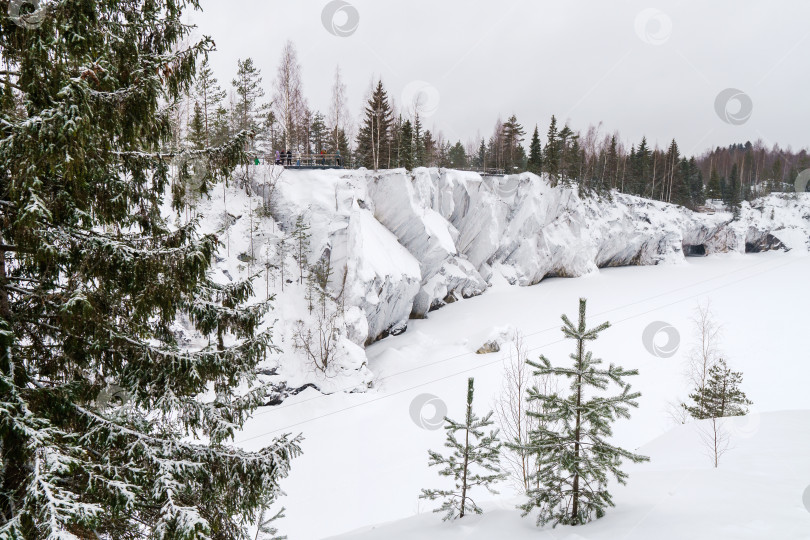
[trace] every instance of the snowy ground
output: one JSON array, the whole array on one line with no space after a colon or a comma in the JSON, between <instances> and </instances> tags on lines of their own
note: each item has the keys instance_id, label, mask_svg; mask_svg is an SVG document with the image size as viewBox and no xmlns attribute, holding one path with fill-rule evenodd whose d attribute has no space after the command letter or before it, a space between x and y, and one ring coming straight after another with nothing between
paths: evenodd
<instances>
[{"instance_id":1,"label":"snowy ground","mask_svg":"<svg viewBox=\"0 0 810 540\"><path fill-rule=\"evenodd\" d=\"M575 314L577 297L588 297L591 322L611 321L613 325L594 346L596 356L640 371L633 384L643 395L631 421L616 426L616 442L632 449L641 447L654 458L650 464L634 466L629 486L617 492L617 506L601 521L578 529L559 528L545 537L578 539L625 538L810 538L810 515L801 503L802 491L810 482L810 429L810 413L769 413L775 411L810 409L807 387L810 382L807 342L810 256L777 252L751 255L729 254L690 259L678 265L606 269L577 279L549 279L533 287L514 287L498 281L482 296L458 302L430 314L429 320L411 321L407 333L373 344L367 351L375 385L369 392L323 395L310 389L275 407L260 409L236 442L248 449L258 449L280 432L304 433L304 455L296 460L285 484L287 515L280 528L293 539L320 539L371 525L426 514L357 538L490 538L507 536L541 538L530 519L521 520L514 506L514 494L507 485L499 497L481 496L495 512L454 525L443 525L429 503L416 499L421 488L441 485L435 472L427 467L427 448L441 448L444 432L420 428L408 412L414 398L429 393L444 401L451 417L459 417L463 407L465 378L475 376L477 410L489 409L501 385L503 353L475 356L474 352L497 329L510 325L523 333L534 357L541 352L553 360L563 360L571 346L560 341L560 313ZM708 300L724 329L723 349L732 367L745 373L743 388L755 404L752 416L730 423L733 448L715 472L689 425L665 435L673 426L666 413L667 403L686 394L683 360L693 341L689 319L698 302ZM642 344L643 329L654 321L668 322L681 333L679 353L668 359L652 356ZM421 415L430 419L434 410L428 405Z\"/></svg>"},{"instance_id":2,"label":"snowy ground","mask_svg":"<svg viewBox=\"0 0 810 540\"><path fill-rule=\"evenodd\" d=\"M740 438L733 452L728 454L720 469L711 469L694 448L700 446L700 435L695 426L682 426L642 447L641 451L652 458L651 464L627 466L633 477L630 485L614 489L616 506L603 518L582 527L565 527L537 529L530 518L523 518L513 509L518 499L497 501L486 507L484 515L468 517L452 523L443 523L434 515L424 515L339 537L346 540L459 539L481 539L506 538L518 540L684 540L763 539L796 540L810 538L810 515L801 502L802 494L810 477L810 464L807 459L810 448L810 430L796 428L810 423L810 411L791 411L776 413L763 413L757 420L757 430L748 438Z\"/></svg>"}]
</instances>

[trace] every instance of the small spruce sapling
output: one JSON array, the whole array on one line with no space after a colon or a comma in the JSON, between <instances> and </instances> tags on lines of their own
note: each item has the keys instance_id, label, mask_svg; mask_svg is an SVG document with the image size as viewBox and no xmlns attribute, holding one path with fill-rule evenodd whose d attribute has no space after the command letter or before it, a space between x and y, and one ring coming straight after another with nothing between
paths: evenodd
<instances>
[{"instance_id":1,"label":"small spruce sapling","mask_svg":"<svg viewBox=\"0 0 810 540\"><path fill-rule=\"evenodd\" d=\"M699 433L715 468L719 466L720 459L730 447L730 434L726 431L720 418L732 416L742 416L748 413L747 406L753 404L739 388L742 381L742 373L730 370L725 361L721 358L709 369L705 384L701 387L697 387L690 397L693 403L685 409L696 419L709 420L706 424L699 426Z\"/></svg>"},{"instance_id":2,"label":"small spruce sapling","mask_svg":"<svg viewBox=\"0 0 810 540\"><path fill-rule=\"evenodd\" d=\"M429 451L429 466L445 466L438 474L453 477L456 488L449 490L423 489L420 498L430 500L443 499L443 504L433 512L445 512L444 520L462 518L469 513L481 514L482 510L469 495L473 487L482 486L492 493L498 493L491 486L507 476L501 472L499 463L501 444L498 438L498 429L492 430L487 435L483 429L494 424L491 411L481 418L473 413L474 378L468 378L466 417L463 423L454 421L446 417L447 440L444 445L452 450L452 455L446 457L434 451ZM464 437L461 441L456 437L458 432Z\"/></svg>"},{"instance_id":3,"label":"small spruce sapling","mask_svg":"<svg viewBox=\"0 0 810 540\"><path fill-rule=\"evenodd\" d=\"M308 260L311 234L309 225L305 221L303 215L299 215L296 219L294 229L292 234L294 242L294 257L298 264L299 274L299 283L304 284L304 270L308 268Z\"/></svg>"},{"instance_id":4,"label":"small spruce sapling","mask_svg":"<svg viewBox=\"0 0 810 540\"><path fill-rule=\"evenodd\" d=\"M638 392L632 392L624 377L638 374L637 370L628 370L611 364L608 369L600 369L601 360L593 357L591 352L585 350L586 342L597 339L599 333L611 325L607 322L591 329L586 328L586 299L580 299L578 324L574 325L566 315L562 316L564 337L576 340L576 350L570 357L575 364L571 367L553 367L548 359L541 355L538 363L529 361L537 377L563 377L571 381L569 394L547 393L536 387L528 390L529 415L537 419L536 428L530 434L530 445L539 464L535 488L529 492L530 500L520 507L525 515L537 508L539 512L536 524L541 525L551 522L556 524L579 525L603 516L607 507L615 505L606 487L610 474L622 485L626 482L627 474L620 469L622 458L635 462L649 461L647 457L632 453L607 442L612 433L611 424L620 418L629 418L629 407L637 407ZM612 396L604 394L611 382L619 386L621 393Z\"/></svg>"},{"instance_id":5,"label":"small spruce sapling","mask_svg":"<svg viewBox=\"0 0 810 540\"><path fill-rule=\"evenodd\" d=\"M694 403L686 409L694 418L699 419L719 418L733 416L742 416L748 413L747 406L753 404L739 388L743 377L742 373L733 371L728 367L725 360L721 359L709 369L707 384L703 388L699 388L689 397Z\"/></svg>"},{"instance_id":6,"label":"small spruce sapling","mask_svg":"<svg viewBox=\"0 0 810 540\"><path fill-rule=\"evenodd\" d=\"M278 242L276 248L277 265L280 271L281 287L282 292L284 291L286 267L286 260L289 248L289 244L285 237L283 232Z\"/></svg>"}]
</instances>

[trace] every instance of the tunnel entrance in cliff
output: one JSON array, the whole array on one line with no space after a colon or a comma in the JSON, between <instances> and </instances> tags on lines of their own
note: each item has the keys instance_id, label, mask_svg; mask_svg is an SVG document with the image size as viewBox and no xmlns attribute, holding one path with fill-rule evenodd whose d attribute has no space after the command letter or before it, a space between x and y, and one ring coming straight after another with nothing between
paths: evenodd
<instances>
[{"instance_id":1,"label":"tunnel entrance in cliff","mask_svg":"<svg viewBox=\"0 0 810 540\"><path fill-rule=\"evenodd\" d=\"M701 257L707 255L706 248L704 244L697 244L693 245L687 244L683 244L683 250L685 257Z\"/></svg>"},{"instance_id":2,"label":"tunnel entrance in cliff","mask_svg":"<svg viewBox=\"0 0 810 540\"><path fill-rule=\"evenodd\" d=\"M745 247L745 253L758 253L766 251L779 250L789 251L789 249L778 239L769 233L757 238L750 238L746 240Z\"/></svg>"}]
</instances>

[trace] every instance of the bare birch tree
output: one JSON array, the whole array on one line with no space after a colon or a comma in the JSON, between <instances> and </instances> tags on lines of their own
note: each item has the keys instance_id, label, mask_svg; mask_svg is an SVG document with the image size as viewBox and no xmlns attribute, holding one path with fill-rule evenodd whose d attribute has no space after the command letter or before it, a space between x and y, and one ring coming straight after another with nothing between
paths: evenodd
<instances>
[{"instance_id":1,"label":"bare birch tree","mask_svg":"<svg viewBox=\"0 0 810 540\"><path fill-rule=\"evenodd\" d=\"M348 132L348 127L347 125L349 116L348 111L346 93L346 86L342 78L340 66L336 66L335 76L332 88L332 94L330 102L328 121L330 132L330 136L335 149L339 149L339 139L340 131Z\"/></svg>"},{"instance_id":2,"label":"bare birch tree","mask_svg":"<svg viewBox=\"0 0 810 540\"><path fill-rule=\"evenodd\" d=\"M287 149L292 149L297 142L295 136L299 119L306 109L302 88L301 73L301 68L297 58L297 54L294 44L288 40L284 47L275 82L273 104L276 114L282 125L284 142Z\"/></svg>"},{"instance_id":3,"label":"bare birch tree","mask_svg":"<svg viewBox=\"0 0 810 540\"><path fill-rule=\"evenodd\" d=\"M503 454L505 470L516 486L524 493L528 492L536 479L537 463L529 449L529 432L538 427L538 419L527 414L530 407L537 413L537 400L531 404L526 400L529 388L536 387L549 396L557 391L556 380L550 377L535 377L527 363L529 351L522 334L517 331L513 345L504 361L504 365L502 390L495 404L495 410L507 449Z\"/></svg>"},{"instance_id":4,"label":"bare birch tree","mask_svg":"<svg viewBox=\"0 0 810 540\"><path fill-rule=\"evenodd\" d=\"M692 318L695 344L689 353L686 376L693 390L701 393L706 387L710 371L718 362L721 354L719 348L721 333L721 326L715 321L708 302L698 305Z\"/></svg>"},{"instance_id":5,"label":"bare birch tree","mask_svg":"<svg viewBox=\"0 0 810 540\"><path fill-rule=\"evenodd\" d=\"M728 451L730 444L730 437L728 433L724 428L723 424L725 420L713 417L698 427L698 432L708 456L712 462L714 467L718 469L720 458Z\"/></svg>"},{"instance_id":6,"label":"bare birch tree","mask_svg":"<svg viewBox=\"0 0 810 540\"><path fill-rule=\"evenodd\" d=\"M691 319L692 323L694 344L688 353L684 374L689 389L688 393L694 391L700 393L706 388L710 370L717 364L721 356L719 348L721 333L721 326L715 321L710 308L710 302L703 304L698 304ZM674 424L684 424L694 417L689 413L684 397L680 397L667 403L665 413Z\"/></svg>"}]
</instances>

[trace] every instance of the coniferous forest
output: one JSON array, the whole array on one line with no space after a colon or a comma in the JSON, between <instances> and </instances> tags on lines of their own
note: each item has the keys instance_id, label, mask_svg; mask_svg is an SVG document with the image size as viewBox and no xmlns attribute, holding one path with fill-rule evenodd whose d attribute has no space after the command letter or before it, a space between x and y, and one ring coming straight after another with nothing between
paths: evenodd
<instances>
[{"instance_id":1,"label":"coniferous forest","mask_svg":"<svg viewBox=\"0 0 810 540\"><path fill-rule=\"evenodd\" d=\"M425 108L424 95L419 94L409 103L399 103L388 93L384 80L375 78L364 103L348 103L340 65L334 69L328 111L313 110L305 96L296 45L290 40L281 52L278 70L268 82L249 57L236 63L232 85L221 84L205 61L201 63L195 87L179 98L172 109L173 147L203 148L212 142L220 143L248 128L254 132L249 149L271 160L275 151L303 154L339 153L347 165L377 169L439 167L511 174L525 171L548 174L554 182L578 185L583 192L607 193L612 190L697 209L709 198L731 205L773 192L792 192L797 173L810 166L807 148L795 150L757 140L706 149L688 156L674 138L664 147L653 146L645 138L632 142L621 136L620 126L608 127L600 124L577 128L563 123L553 115L550 119L520 119L504 110L506 120L496 119L489 138L450 141L438 126L428 126L420 111ZM232 74L222 72L223 81Z\"/></svg>"}]
</instances>

